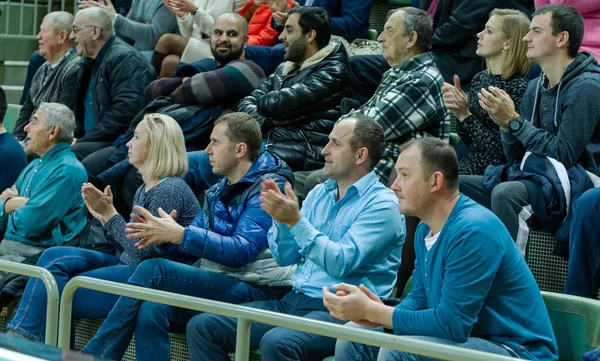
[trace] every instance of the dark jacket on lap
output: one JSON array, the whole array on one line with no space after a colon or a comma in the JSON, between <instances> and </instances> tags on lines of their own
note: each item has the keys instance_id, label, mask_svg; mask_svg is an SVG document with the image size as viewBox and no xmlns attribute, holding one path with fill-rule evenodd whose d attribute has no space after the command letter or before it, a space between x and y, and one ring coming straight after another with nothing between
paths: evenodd
<instances>
[{"instance_id":1,"label":"dark jacket on lap","mask_svg":"<svg viewBox=\"0 0 600 361\"><path fill-rule=\"evenodd\" d=\"M324 160L321 152L328 141L328 136L334 125L341 115L340 104L342 99L351 95L352 76L350 72L348 56L343 46L334 41L306 61L299 69L293 62L285 62L257 89L241 101L238 107L238 111L247 113L255 117L261 125L263 136L267 141L266 149L284 160L293 171L312 170L323 168Z\"/></svg>"}]
</instances>

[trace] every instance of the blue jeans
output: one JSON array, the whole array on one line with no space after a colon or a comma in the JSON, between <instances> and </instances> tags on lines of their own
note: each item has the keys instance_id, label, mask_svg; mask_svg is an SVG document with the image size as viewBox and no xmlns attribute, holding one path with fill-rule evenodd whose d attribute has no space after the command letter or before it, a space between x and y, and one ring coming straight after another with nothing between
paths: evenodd
<instances>
[{"instance_id":1,"label":"blue jeans","mask_svg":"<svg viewBox=\"0 0 600 361\"><path fill-rule=\"evenodd\" d=\"M569 264L567 281L565 287L565 293L573 295L591 298L597 298L600 282L600 226L599 228L600 189L592 189L584 193L574 204L569 243Z\"/></svg>"},{"instance_id":2,"label":"blue jeans","mask_svg":"<svg viewBox=\"0 0 600 361\"><path fill-rule=\"evenodd\" d=\"M184 178L187 184L196 192L200 192L209 188L213 185L219 182L222 177L223 176L213 173L209 160L209 158L205 151L201 151L187 152L188 160L188 171ZM261 147L260 153L265 152L266 141L263 141Z\"/></svg>"},{"instance_id":3,"label":"blue jeans","mask_svg":"<svg viewBox=\"0 0 600 361\"><path fill-rule=\"evenodd\" d=\"M336 340L331 338L309 333L252 322L250 338L250 349L260 349L262 361L282 361L287 360L320 361L333 354ZM187 325L187 341L191 361L229 361L228 353L235 351L235 346L237 319L213 314L205 313L194 317ZM289 292L281 301L254 302L243 305L250 307L288 314L311 319L339 324L344 322L331 316L328 311L323 305L322 299L312 298L300 293Z\"/></svg>"},{"instance_id":4,"label":"blue jeans","mask_svg":"<svg viewBox=\"0 0 600 361\"><path fill-rule=\"evenodd\" d=\"M184 178L187 184L196 192L200 192L209 188L220 180L222 176L214 174L212 171L212 166L210 165L209 158L205 151L200 151L187 152L188 160L188 171Z\"/></svg>"},{"instance_id":5,"label":"blue jeans","mask_svg":"<svg viewBox=\"0 0 600 361\"><path fill-rule=\"evenodd\" d=\"M60 294L68 281L75 276L84 276L124 283L134 271L135 267L121 264L118 257L95 251L73 247L50 247L40 257L36 265L50 270L56 280ZM6 328L17 332L32 340L44 342L47 300L47 292L41 280L30 277L18 308L14 317ZM73 302L73 315L77 318L102 318L106 317L117 300L118 296L80 288L75 294Z\"/></svg>"},{"instance_id":6,"label":"blue jeans","mask_svg":"<svg viewBox=\"0 0 600 361\"><path fill-rule=\"evenodd\" d=\"M124 354L134 333L136 337L136 356L138 360L153 360L157 361L170 360L170 339L169 332L184 333L187 322L198 312L130 298L121 297L116 304L94 337L84 348L84 352L107 359L120 360ZM191 266L162 259L151 259L141 263L127 282L128 284L232 303L242 303L252 301L278 299L278 294L248 284L228 275L204 270Z\"/></svg>"},{"instance_id":7,"label":"blue jeans","mask_svg":"<svg viewBox=\"0 0 600 361\"><path fill-rule=\"evenodd\" d=\"M338 340L336 344L335 353L336 360L373 361L433 361L437 359L407 353L388 349L380 349L379 347L366 345L344 340ZM446 345L450 345L468 349L475 350L507 356L516 356L515 352L511 352L501 345L484 339L472 337L468 339L465 343L459 343L435 337L421 336L406 336L404 337L419 340L433 342ZM356 328L360 328L364 329L365 327L349 322L346 326ZM383 328L369 328L367 329L383 332Z\"/></svg>"}]
</instances>

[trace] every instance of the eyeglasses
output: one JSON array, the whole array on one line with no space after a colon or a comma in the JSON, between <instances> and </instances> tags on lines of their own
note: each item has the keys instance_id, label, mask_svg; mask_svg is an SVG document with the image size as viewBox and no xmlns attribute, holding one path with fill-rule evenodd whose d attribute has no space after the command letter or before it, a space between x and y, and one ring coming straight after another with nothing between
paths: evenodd
<instances>
[{"instance_id":1,"label":"eyeglasses","mask_svg":"<svg viewBox=\"0 0 600 361\"><path fill-rule=\"evenodd\" d=\"M79 27L75 26L72 26L72 31L75 35L76 34L80 31L85 28L89 28L95 26L93 25L88 25Z\"/></svg>"}]
</instances>

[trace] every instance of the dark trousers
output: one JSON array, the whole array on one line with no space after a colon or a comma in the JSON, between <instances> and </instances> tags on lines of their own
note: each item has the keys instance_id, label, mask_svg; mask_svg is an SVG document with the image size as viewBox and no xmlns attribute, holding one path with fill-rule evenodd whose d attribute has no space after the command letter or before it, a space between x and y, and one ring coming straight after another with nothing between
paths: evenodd
<instances>
[{"instance_id":1,"label":"dark trousers","mask_svg":"<svg viewBox=\"0 0 600 361\"><path fill-rule=\"evenodd\" d=\"M320 361L334 354L336 339L269 325L257 323L251 323L250 349L260 349L262 361L305 360ZM214 361L229 360L228 353L235 351L235 346L237 319L208 313L204 313L194 317L187 325L187 339L191 361L209 360ZM324 306L322 299L312 298L300 293L291 292L279 301L261 301L242 304L246 306L323 321L343 324L344 322L331 316Z\"/></svg>"},{"instance_id":2,"label":"dark trousers","mask_svg":"<svg viewBox=\"0 0 600 361\"><path fill-rule=\"evenodd\" d=\"M112 142L79 142L71 146L71 150L76 156L79 161L83 161L86 157L97 151L111 146Z\"/></svg>"},{"instance_id":3,"label":"dark trousers","mask_svg":"<svg viewBox=\"0 0 600 361\"><path fill-rule=\"evenodd\" d=\"M245 49L245 59L252 61L262 68L267 77L273 73L279 64L281 64L284 60L285 48L282 44L278 44L272 47L247 45Z\"/></svg>"},{"instance_id":4,"label":"dark trousers","mask_svg":"<svg viewBox=\"0 0 600 361\"><path fill-rule=\"evenodd\" d=\"M510 233L513 240L517 241L520 227L526 227L526 225L520 225L519 216L524 207L530 204L529 195L524 182L516 181L503 182L499 184L491 191L483 186L483 176L473 176L461 175L459 178L459 186L460 192L492 211L504 224Z\"/></svg>"},{"instance_id":5,"label":"dark trousers","mask_svg":"<svg viewBox=\"0 0 600 361\"><path fill-rule=\"evenodd\" d=\"M117 148L113 146L109 146L102 149L98 150L87 156L81 161L86 170L88 174L88 181L98 188L102 190L105 186L97 177L97 176L115 164L109 161L109 157L114 153Z\"/></svg>"},{"instance_id":6,"label":"dark trousers","mask_svg":"<svg viewBox=\"0 0 600 361\"><path fill-rule=\"evenodd\" d=\"M567 294L591 298L597 298L600 285L600 226L600 189L592 189L583 194L574 204L569 243L570 243L568 276L564 292Z\"/></svg>"},{"instance_id":7,"label":"dark trousers","mask_svg":"<svg viewBox=\"0 0 600 361\"><path fill-rule=\"evenodd\" d=\"M382 79L383 74L390 68L389 65L382 55L359 55L357 56L350 57L350 64L351 70L357 81L353 86L354 96L362 105L374 94Z\"/></svg>"}]
</instances>

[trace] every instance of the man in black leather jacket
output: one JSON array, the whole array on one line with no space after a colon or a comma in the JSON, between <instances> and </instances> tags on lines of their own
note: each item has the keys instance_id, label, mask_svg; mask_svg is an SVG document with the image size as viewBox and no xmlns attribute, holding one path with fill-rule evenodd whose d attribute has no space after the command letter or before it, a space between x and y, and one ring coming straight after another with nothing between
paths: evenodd
<instances>
[{"instance_id":1,"label":"man in black leather jacket","mask_svg":"<svg viewBox=\"0 0 600 361\"><path fill-rule=\"evenodd\" d=\"M291 10L280 39L286 47L285 62L279 65L276 71L258 88L240 102L238 111L248 113L257 119L261 125L266 150L282 158L294 172L321 169L325 163L321 152L328 141L328 137L337 119L341 116L340 105L342 99L351 95L352 76L350 72L348 56L343 46L336 42L330 43L331 31L328 17L323 9L315 7L299 7Z\"/></svg>"},{"instance_id":2,"label":"man in black leather jacket","mask_svg":"<svg viewBox=\"0 0 600 361\"><path fill-rule=\"evenodd\" d=\"M111 18L105 10L98 8L89 8L78 12L73 22L73 28L70 37L75 40L78 55L86 60L87 73L80 87L80 100L78 98L77 119L83 126L85 133L73 143L72 150L80 160L97 150L110 146L115 139L126 131L132 119L144 106L144 90L149 83L156 78L156 73L148 61L137 51L114 35Z\"/></svg>"}]
</instances>

